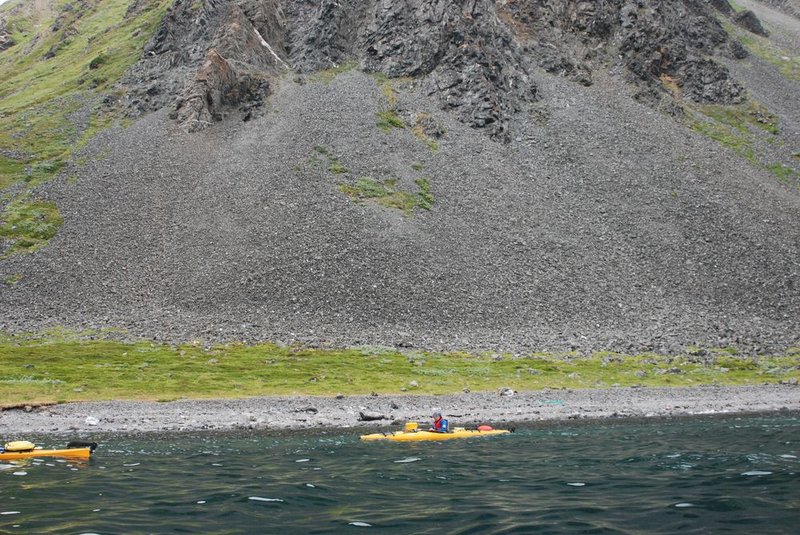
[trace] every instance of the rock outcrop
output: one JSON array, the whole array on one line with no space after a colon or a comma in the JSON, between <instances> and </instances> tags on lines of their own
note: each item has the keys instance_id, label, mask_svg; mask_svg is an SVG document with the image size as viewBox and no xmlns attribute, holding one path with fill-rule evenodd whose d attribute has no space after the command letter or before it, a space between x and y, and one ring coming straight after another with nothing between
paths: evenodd
<instances>
[{"instance_id":1,"label":"rock outcrop","mask_svg":"<svg viewBox=\"0 0 800 535\"><path fill-rule=\"evenodd\" d=\"M0 19L0 52L6 50L15 44L15 43L10 33L7 28L5 20Z\"/></svg>"},{"instance_id":2,"label":"rock outcrop","mask_svg":"<svg viewBox=\"0 0 800 535\"><path fill-rule=\"evenodd\" d=\"M391 2L372 0L323 0L316 3L288 0L242 0L238 2L177 0L145 50L145 57L128 75L129 107L134 115L173 105L176 118L191 131L235 112L245 121L257 113L276 76L289 69L303 73L332 68L351 61L367 72L379 72L391 77L415 77L423 88L462 121L500 140L508 139L509 118L539 97L530 73L538 67L583 85L592 85L594 72L620 63L636 88L634 97L661 107L676 97L702 103L735 104L747 98L742 88L713 57L720 54L741 58L747 53L729 37L717 19L717 11L758 32L761 25L752 13L735 15L727 0L604 0L598 3L573 0L406 0Z\"/></svg>"}]
</instances>

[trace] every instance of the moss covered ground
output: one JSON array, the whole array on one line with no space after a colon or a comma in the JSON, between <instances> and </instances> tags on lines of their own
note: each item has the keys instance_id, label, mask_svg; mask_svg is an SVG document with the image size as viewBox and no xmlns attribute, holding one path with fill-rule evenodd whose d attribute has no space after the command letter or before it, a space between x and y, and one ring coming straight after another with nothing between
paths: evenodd
<instances>
[{"instance_id":1,"label":"moss covered ground","mask_svg":"<svg viewBox=\"0 0 800 535\"><path fill-rule=\"evenodd\" d=\"M172 345L149 342L121 342L96 333L51 332L37 335L0 335L0 406L38 403L120 399L171 400L182 398L226 398L265 395L318 395L388 393L450 394L465 391L491 391L501 388L532 390L548 388L602 388L616 386L680 386L757 384L800 380L799 349L789 350L782 356L744 357L729 349L694 351L682 356L604 353L583 356L572 354L441 353L380 347L330 348L323 349L298 346L227 344L207 348L198 343Z\"/></svg>"}]
</instances>

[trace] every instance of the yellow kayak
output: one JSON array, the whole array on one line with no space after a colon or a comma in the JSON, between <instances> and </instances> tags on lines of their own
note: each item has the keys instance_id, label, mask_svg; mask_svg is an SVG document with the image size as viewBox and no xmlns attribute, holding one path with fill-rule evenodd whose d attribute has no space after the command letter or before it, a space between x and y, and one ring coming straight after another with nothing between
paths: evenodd
<instances>
[{"instance_id":1,"label":"yellow kayak","mask_svg":"<svg viewBox=\"0 0 800 535\"><path fill-rule=\"evenodd\" d=\"M20 452L6 452L0 453L0 461L39 457L58 457L84 459L89 459L92 452L90 447L76 448L51 450L41 449L37 449Z\"/></svg>"},{"instance_id":2,"label":"yellow kayak","mask_svg":"<svg viewBox=\"0 0 800 535\"><path fill-rule=\"evenodd\" d=\"M462 428L455 428L450 432L434 432L422 430L408 431L398 431L386 433L378 433L363 435L359 438L363 441L377 441L384 440L400 442L423 441L439 441L477 437L482 437L509 434L511 430L492 429L480 430L482 429L470 430Z\"/></svg>"},{"instance_id":3,"label":"yellow kayak","mask_svg":"<svg viewBox=\"0 0 800 535\"><path fill-rule=\"evenodd\" d=\"M85 460L90 458L97 446L97 443L83 442L70 442L65 449L48 449L36 448L24 449L8 448L4 451L0 451L0 461L42 457L59 457ZM8 449L15 449L15 451L8 451ZM10 443L13 444L24 444L22 443Z\"/></svg>"}]
</instances>

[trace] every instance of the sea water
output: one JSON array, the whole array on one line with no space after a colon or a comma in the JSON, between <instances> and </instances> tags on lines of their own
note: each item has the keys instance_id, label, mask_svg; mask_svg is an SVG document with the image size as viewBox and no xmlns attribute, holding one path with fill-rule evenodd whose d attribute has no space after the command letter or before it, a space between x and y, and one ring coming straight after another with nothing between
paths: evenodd
<instances>
[{"instance_id":1,"label":"sea water","mask_svg":"<svg viewBox=\"0 0 800 535\"><path fill-rule=\"evenodd\" d=\"M89 463L46 458L0 464L0 533L342 533L694 533L798 533L800 517L800 414L638 421L606 421L521 428L509 436L427 443L361 443L357 437L362 430L332 430L303 433L248 432L230 433L114 435L93 437L101 446ZM64 438L33 437L47 446L61 445Z\"/></svg>"}]
</instances>

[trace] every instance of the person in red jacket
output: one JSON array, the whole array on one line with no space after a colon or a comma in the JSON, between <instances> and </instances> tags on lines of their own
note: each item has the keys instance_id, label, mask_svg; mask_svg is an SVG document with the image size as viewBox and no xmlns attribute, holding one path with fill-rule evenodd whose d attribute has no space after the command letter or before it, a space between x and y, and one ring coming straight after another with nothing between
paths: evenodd
<instances>
[{"instance_id":1,"label":"person in red jacket","mask_svg":"<svg viewBox=\"0 0 800 535\"><path fill-rule=\"evenodd\" d=\"M432 415L433 420L434 420L430 431L437 432L445 433L449 432L449 425L448 420L444 419L440 411L435 411Z\"/></svg>"}]
</instances>

